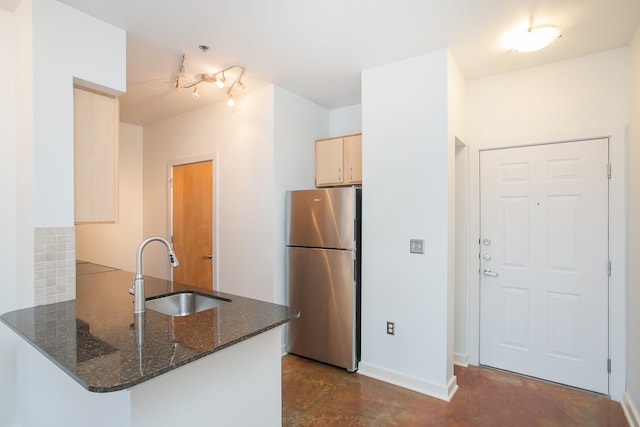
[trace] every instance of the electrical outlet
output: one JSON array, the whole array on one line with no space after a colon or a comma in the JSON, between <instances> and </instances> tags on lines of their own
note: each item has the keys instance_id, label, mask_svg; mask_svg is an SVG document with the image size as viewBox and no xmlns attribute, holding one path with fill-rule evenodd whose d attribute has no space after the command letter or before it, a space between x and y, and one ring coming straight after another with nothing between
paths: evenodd
<instances>
[{"instance_id":1,"label":"electrical outlet","mask_svg":"<svg viewBox=\"0 0 640 427\"><path fill-rule=\"evenodd\" d=\"M395 323L390 321L387 321L387 334L391 335L395 335Z\"/></svg>"}]
</instances>

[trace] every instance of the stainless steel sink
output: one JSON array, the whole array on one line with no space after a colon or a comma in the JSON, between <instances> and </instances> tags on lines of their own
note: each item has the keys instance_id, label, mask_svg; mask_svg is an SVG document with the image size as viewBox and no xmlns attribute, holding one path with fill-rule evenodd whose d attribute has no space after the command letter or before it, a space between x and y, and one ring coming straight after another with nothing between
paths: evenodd
<instances>
[{"instance_id":1,"label":"stainless steel sink","mask_svg":"<svg viewBox=\"0 0 640 427\"><path fill-rule=\"evenodd\" d=\"M190 291L185 291L158 297L153 297L146 300L146 307L170 316L184 316L200 312L206 310L218 307L231 302L231 300L197 293Z\"/></svg>"}]
</instances>

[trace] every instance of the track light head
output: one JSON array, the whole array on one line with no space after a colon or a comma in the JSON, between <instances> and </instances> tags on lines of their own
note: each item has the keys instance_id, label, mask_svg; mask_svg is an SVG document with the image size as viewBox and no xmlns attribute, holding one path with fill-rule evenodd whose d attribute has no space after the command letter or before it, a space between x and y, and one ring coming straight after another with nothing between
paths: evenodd
<instances>
[{"instance_id":1,"label":"track light head","mask_svg":"<svg viewBox=\"0 0 640 427\"><path fill-rule=\"evenodd\" d=\"M220 88L224 88L226 77L225 79L224 71L216 75L216 85Z\"/></svg>"}]
</instances>

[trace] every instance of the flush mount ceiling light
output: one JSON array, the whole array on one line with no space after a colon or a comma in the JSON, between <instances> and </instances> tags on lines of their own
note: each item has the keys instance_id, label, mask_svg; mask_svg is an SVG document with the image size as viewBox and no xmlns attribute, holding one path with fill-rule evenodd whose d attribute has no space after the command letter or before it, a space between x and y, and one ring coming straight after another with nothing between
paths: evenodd
<instances>
[{"instance_id":1,"label":"flush mount ceiling light","mask_svg":"<svg viewBox=\"0 0 640 427\"><path fill-rule=\"evenodd\" d=\"M532 52L537 51L546 47L558 38L562 37L562 33L560 29L554 26L548 25L542 26L530 27L524 31L508 36L506 43L508 47L515 51L522 52Z\"/></svg>"},{"instance_id":2,"label":"flush mount ceiling light","mask_svg":"<svg viewBox=\"0 0 640 427\"><path fill-rule=\"evenodd\" d=\"M236 104L232 95L232 91L237 88L243 90L245 87L241 80L243 78L245 70L244 67L237 65L233 65L214 73L205 73L197 75L195 81L185 84L181 82L185 75L185 68L184 64L185 56L183 53L181 60L180 66L176 75L175 86L176 90L190 88L194 87L193 94L194 99L199 97L197 85L203 83L215 83L219 88L224 89L226 80L225 73L231 71L232 76L237 71L237 76L229 86L226 92L228 106L232 107Z\"/></svg>"}]
</instances>

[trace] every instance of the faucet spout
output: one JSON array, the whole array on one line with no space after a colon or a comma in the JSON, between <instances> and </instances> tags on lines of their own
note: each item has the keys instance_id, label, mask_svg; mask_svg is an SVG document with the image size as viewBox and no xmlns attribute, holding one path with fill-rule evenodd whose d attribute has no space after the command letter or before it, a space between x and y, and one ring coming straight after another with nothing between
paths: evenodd
<instances>
[{"instance_id":1,"label":"faucet spout","mask_svg":"<svg viewBox=\"0 0 640 427\"><path fill-rule=\"evenodd\" d=\"M146 309L145 303L144 280L142 272L142 254L144 249L150 242L157 241L163 243L166 248L167 248L170 265L175 268L180 264L169 241L161 237L154 236L146 239L139 245L136 257L136 272L134 280L134 285L132 290L134 295L134 313L137 314L144 313Z\"/></svg>"}]
</instances>

